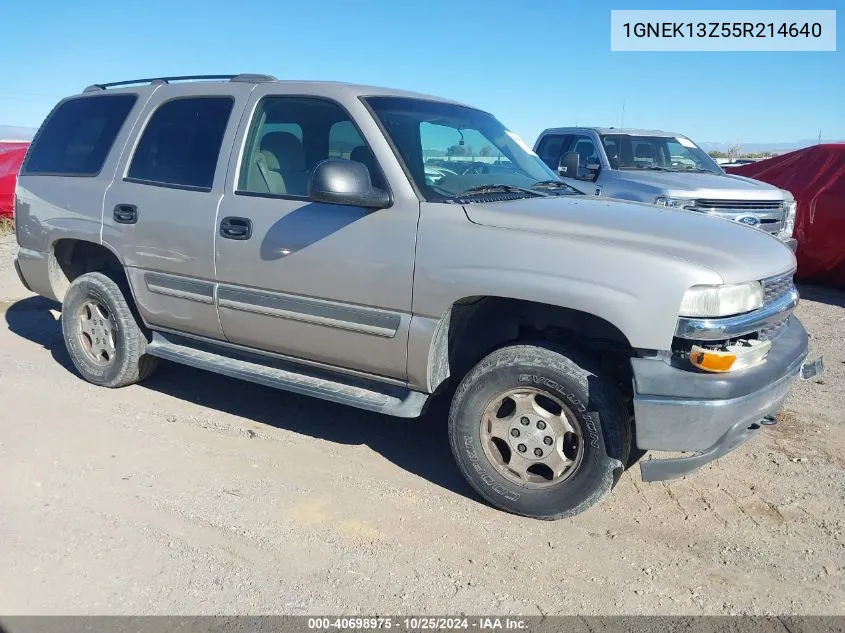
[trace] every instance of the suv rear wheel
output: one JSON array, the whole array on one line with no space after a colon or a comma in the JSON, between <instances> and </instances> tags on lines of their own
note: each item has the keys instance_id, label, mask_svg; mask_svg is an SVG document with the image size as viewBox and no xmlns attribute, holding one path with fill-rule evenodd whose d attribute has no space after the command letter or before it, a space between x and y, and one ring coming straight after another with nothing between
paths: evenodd
<instances>
[{"instance_id":1,"label":"suv rear wheel","mask_svg":"<svg viewBox=\"0 0 845 633\"><path fill-rule=\"evenodd\" d=\"M63 336L71 359L79 373L88 381L97 385L115 388L135 383L149 376L156 367L158 359L144 354L147 340L124 295L117 283L103 273L96 272L82 275L71 284L64 298L61 317Z\"/></svg>"},{"instance_id":2,"label":"suv rear wheel","mask_svg":"<svg viewBox=\"0 0 845 633\"><path fill-rule=\"evenodd\" d=\"M449 433L453 453L466 479L483 498L500 509L535 518L556 519L575 515L594 505L610 492L626 462L631 440L629 419L611 384L602 377L589 359L564 349L539 344L509 346L493 352L468 373L456 390L449 417Z\"/></svg>"}]
</instances>

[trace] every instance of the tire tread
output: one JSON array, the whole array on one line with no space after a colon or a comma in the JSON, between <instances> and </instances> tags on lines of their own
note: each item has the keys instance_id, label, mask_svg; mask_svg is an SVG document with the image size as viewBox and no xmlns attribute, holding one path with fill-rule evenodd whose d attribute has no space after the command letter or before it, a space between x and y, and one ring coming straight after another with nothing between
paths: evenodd
<instances>
[{"instance_id":1,"label":"tire tread","mask_svg":"<svg viewBox=\"0 0 845 633\"><path fill-rule=\"evenodd\" d=\"M555 520L575 515L596 504L608 494L624 470L631 444L631 421L622 401L615 393L615 388L604 379L598 369L598 365L590 358L581 353L547 341L521 343L499 348L491 353L470 370L460 383L454 395L448 423L450 442L455 458L464 477L483 498L494 506L519 514L545 520ZM596 481L593 493L578 505L558 512L536 513L522 512L518 509L503 506L502 499L495 496L488 487L477 485L472 470L460 454L461 449L456 439L460 435L457 429L459 413L455 405L465 402L469 391L475 388L484 377L503 368L526 365L544 367L577 382L595 405L589 408L606 412L610 415L600 415L601 434L613 468L607 470L601 481ZM599 388L590 388L591 378Z\"/></svg>"}]
</instances>

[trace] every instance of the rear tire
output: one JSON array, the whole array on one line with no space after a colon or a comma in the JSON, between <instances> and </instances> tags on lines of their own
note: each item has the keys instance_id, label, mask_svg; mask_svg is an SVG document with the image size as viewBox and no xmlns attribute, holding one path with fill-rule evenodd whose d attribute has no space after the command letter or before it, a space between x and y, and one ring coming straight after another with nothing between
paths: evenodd
<instances>
[{"instance_id":1,"label":"rear tire","mask_svg":"<svg viewBox=\"0 0 845 633\"><path fill-rule=\"evenodd\" d=\"M124 295L117 283L103 273L94 272L82 275L72 282L64 298L61 318L63 335L68 352L74 365L83 378L94 384L111 388L123 387L147 378L157 366L158 358L144 354L147 340Z\"/></svg>"},{"instance_id":2,"label":"rear tire","mask_svg":"<svg viewBox=\"0 0 845 633\"><path fill-rule=\"evenodd\" d=\"M541 343L534 345L513 345L495 351L482 360L464 377L453 398L449 418L449 435L453 454L465 478L482 497L497 508L517 514L542 519L558 519L576 515L596 504L608 494L623 471L631 444L630 420L612 384L603 377L590 359L568 350Z\"/></svg>"}]
</instances>

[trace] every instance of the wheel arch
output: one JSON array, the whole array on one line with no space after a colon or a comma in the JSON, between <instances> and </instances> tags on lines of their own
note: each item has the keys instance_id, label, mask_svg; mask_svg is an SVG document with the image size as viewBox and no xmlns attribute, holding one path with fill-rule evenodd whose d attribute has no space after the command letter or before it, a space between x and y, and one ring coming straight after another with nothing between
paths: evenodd
<instances>
[{"instance_id":1,"label":"wheel arch","mask_svg":"<svg viewBox=\"0 0 845 633\"><path fill-rule=\"evenodd\" d=\"M439 320L430 344L427 368L427 385L434 392L450 378L459 379L479 360L499 347L519 341L544 339L563 343L594 355L624 357L630 371L627 360L633 348L628 338L617 325L600 316L578 309L507 297L486 295L465 297L451 304L446 312Z\"/></svg>"},{"instance_id":2,"label":"wheel arch","mask_svg":"<svg viewBox=\"0 0 845 633\"><path fill-rule=\"evenodd\" d=\"M109 245L85 239L63 237L53 241L50 245L49 268L50 286L57 301L62 301L71 283L81 275L91 272L102 272L110 275L120 284L124 284L128 288L129 284L122 260Z\"/></svg>"}]
</instances>

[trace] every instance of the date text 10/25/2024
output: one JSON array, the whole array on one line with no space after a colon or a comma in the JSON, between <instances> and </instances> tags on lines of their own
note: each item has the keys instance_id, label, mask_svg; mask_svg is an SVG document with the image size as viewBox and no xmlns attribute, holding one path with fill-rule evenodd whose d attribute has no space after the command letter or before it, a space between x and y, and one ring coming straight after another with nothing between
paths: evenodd
<instances>
[{"instance_id":1,"label":"date text 10/25/2024","mask_svg":"<svg viewBox=\"0 0 845 633\"><path fill-rule=\"evenodd\" d=\"M449 630L472 630L487 631L510 630L525 630L529 627L526 619L509 617L476 617L470 618L462 617L403 617L399 618L385 617L317 617L308 619L307 626L308 630L388 630L392 629L417 631L424 630L442 631Z\"/></svg>"}]
</instances>

